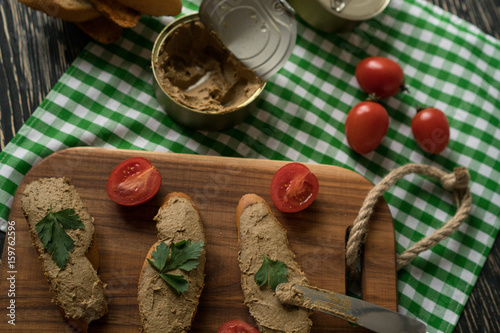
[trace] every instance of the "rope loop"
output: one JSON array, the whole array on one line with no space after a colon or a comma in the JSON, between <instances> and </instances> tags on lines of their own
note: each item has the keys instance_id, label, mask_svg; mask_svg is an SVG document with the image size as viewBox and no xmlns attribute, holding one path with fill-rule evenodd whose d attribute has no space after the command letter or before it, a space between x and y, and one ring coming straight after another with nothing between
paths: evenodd
<instances>
[{"instance_id":1,"label":"rope loop","mask_svg":"<svg viewBox=\"0 0 500 333\"><path fill-rule=\"evenodd\" d=\"M368 223L378 199L398 180L409 174L413 173L431 177L438 179L441 185L444 189L453 193L458 208L454 216L439 229L432 234L424 238L417 242L411 247L397 256L396 267L398 271L409 263L422 252L429 249L455 232L458 228L468 217L472 206L472 197L470 193L469 186L470 176L467 168L463 167L456 167L453 172L448 174L441 170L431 166L420 164L407 164L392 171L370 190L351 228L346 248L346 263L348 272L353 279L360 280L361 274L357 266L357 260L363 243L364 243L368 229Z\"/></svg>"}]
</instances>

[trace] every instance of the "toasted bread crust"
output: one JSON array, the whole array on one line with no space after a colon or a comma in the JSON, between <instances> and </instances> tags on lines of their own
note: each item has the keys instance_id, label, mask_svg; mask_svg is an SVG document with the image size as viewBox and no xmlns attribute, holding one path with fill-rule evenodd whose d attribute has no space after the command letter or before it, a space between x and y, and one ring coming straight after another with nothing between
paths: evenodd
<instances>
[{"instance_id":1,"label":"toasted bread crust","mask_svg":"<svg viewBox=\"0 0 500 333\"><path fill-rule=\"evenodd\" d=\"M145 0L141 1L133 0L116 0L125 6L129 7L138 11L144 14L154 16L174 16L180 14L182 8L182 4L180 0Z\"/></svg>"},{"instance_id":2,"label":"toasted bread crust","mask_svg":"<svg viewBox=\"0 0 500 333\"><path fill-rule=\"evenodd\" d=\"M89 2L83 1L76 1L72 4L66 1L52 0L20 0L18 1L29 7L47 14L47 15L71 22L82 22L91 20L97 18L100 14Z\"/></svg>"},{"instance_id":3,"label":"toasted bread crust","mask_svg":"<svg viewBox=\"0 0 500 333\"><path fill-rule=\"evenodd\" d=\"M255 194L251 193L247 194L245 194L240 200L237 207L236 214L236 218L238 230L238 234L239 236L240 226L240 219L241 215L246 208L252 205L260 202L264 202L267 206L270 212L272 210L271 209L265 200L261 197Z\"/></svg>"},{"instance_id":4,"label":"toasted bread crust","mask_svg":"<svg viewBox=\"0 0 500 333\"><path fill-rule=\"evenodd\" d=\"M94 270L98 272L100 265L100 257L99 255L96 234L94 233L91 245L85 255L90 262Z\"/></svg>"},{"instance_id":5,"label":"toasted bread crust","mask_svg":"<svg viewBox=\"0 0 500 333\"><path fill-rule=\"evenodd\" d=\"M115 0L89 0L94 6L97 11L107 18L115 23L119 26L125 28L131 28L137 25L138 22L141 17L141 13L133 9L123 5Z\"/></svg>"},{"instance_id":6,"label":"toasted bread crust","mask_svg":"<svg viewBox=\"0 0 500 333\"><path fill-rule=\"evenodd\" d=\"M132 0L19 0L20 2L29 7L45 13L50 16L67 21L76 23L79 28L90 37L99 42L105 44L110 44L115 42L122 34L122 28L131 28L137 25L139 20L143 14L154 16L162 16L166 15L173 16L180 14L182 10L182 4L180 0L146 0L142 1Z\"/></svg>"},{"instance_id":7,"label":"toasted bread crust","mask_svg":"<svg viewBox=\"0 0 500 333\"><path fill-rule=\"evenodd\" d=\"M170 192L172 193L168 193L164 198L162 202L162 207L166 207L168 205L168 201L172 198L178 197L180 198L184 198L190 201L194 208L198 211L198 209L194 202L190 196L184 193L180 192Z\"/></svg>"},{"instance_id":8,"label":"toasted bread crust","mask_svg":"<svg viewBox=\"0 0 500 333\"><path fill-rule=\"evenodd\" d=\"M100 16L90 21L75 23L82 31L95 40L101 43L106 44L110 44L119 39L124 29L104 16Z\"/></svg>"}]
</instances>

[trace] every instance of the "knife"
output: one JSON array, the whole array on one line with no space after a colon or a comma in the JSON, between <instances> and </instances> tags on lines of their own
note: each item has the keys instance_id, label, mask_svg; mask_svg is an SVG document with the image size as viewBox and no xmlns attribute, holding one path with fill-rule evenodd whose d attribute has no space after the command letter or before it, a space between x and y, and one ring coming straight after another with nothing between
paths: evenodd
<instances>
[{"instance_id":1,"label":"knife","mask_svg":"<svg viewBox=\"0 0 500 333\"><path fill-rule=\"evenodd\" d=\"M426 326L421 322L377 305L355 298L334 292L313 287L289 283L283 283L277 286L275 294L279 301L283 304L292 305L326 313L343 319L353 324L358 325L379 333L426 333Z\"/></svg>"}]
</instances>

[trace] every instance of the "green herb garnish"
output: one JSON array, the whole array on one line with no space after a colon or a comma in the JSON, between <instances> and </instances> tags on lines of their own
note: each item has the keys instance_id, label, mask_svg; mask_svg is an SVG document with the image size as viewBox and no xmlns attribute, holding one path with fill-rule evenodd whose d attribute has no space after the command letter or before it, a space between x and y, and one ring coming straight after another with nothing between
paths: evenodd
<instances>
[{"instance_id":1,"label":"green herb garnish","mask_svg":"<svg viewBox=\"0 0 500 333\"><path fill-rule=\"evenodd\" d=\"M62 270L65 269L69 256L69 252L73 252L74 248L74 240L67 234L65 230L72 229L81 229L85 228L84 224L80 221L79 217L73 209L67 209L56 212L52 212L52 205L49 212L41 221L36 224L36 230L45 249L52 255L52 259Z\"/></svg>"},{"instance_id":2,"label":"green herb garnish","mask_svg":"<svg viewBox=\"0 0 500 333\"><path fill-rule=\"evenodd\" d=\"M280 283L284 283L288 282L287 276L288 274L288 269L285 263L281 261L274 261L270 259L264 255L264 259L262 265L257 272L254 277L255 282L261 287L267 283L273 291Z\"/></svg>"},{"instance_id":3,"label":"green herb garnish","mask_svg":"<svg viewBox=\"0 0 500 333\"><path fill-rule=\"evenodd\" d=\"M182 275L166 273L175 269L179 269L188 272L194 269L198 266L198 259L203 250L204 242L202 241L193 242L189 241L181 241L173 244L170 248L164 241L158 244L151 254L152 260L148 259L149 263L159 272L160 277L178 293L183 293L189 289L189 285Z\"/></svg>"}]
</instances>

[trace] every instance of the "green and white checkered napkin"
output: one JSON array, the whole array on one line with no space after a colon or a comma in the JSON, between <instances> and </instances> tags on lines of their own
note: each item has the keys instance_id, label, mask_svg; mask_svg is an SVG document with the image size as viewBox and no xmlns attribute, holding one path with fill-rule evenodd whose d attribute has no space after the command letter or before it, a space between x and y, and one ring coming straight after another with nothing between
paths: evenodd
<instances>
[{"instance_id":1,"label":"green and white checkered napkin","mask_svg":"<svg viewBox=\"0 0 500 333\"><path fill-rule=\"evenodd\" d=\"M186 129L173 122L158 105L153 93L150 55L155 38L169 19L143 17L138 27L126 31L118 42L108 46L90 43L67 71L0 156L0 222L5 224L16 188L32 165L53 152L69 147L89 146L286 160L336 165L352 169L376 183L392 169L411 162L432 165L449 172L457 165L468 167L472 180L473 208L471 217L449 238L422 254L399 273L399 312L419 318L428 325L428 332L452 332L500 228L500 128L500 42L460 19L422 0L394 0L383 13L346 34L325 34L312 29L299 19L297 42L290 59L280 71L270 79L256 113L242 124L222 132L205 132ZM343 123L350 108L367 97L358 87L353 73L358 62L371 54L395 59L403 68L410 91L382 101L391 116L389 131L381 146L374 152L361 156L351 151L346 142ZM400 181L385 196L395 222L397 249L399 253L438 228L456 212L452 196L431 180L413 176ZM451 128L450 147L437 156L426 155L419 149L412 136L410 124L416 105L429 105L442 109L448 116ZM199 2L184 2L185 13L197 10Z\"/></svg>"}]
</instances>

